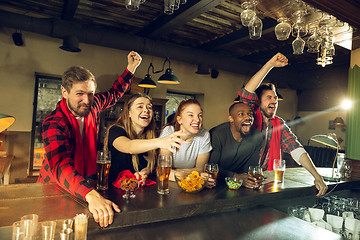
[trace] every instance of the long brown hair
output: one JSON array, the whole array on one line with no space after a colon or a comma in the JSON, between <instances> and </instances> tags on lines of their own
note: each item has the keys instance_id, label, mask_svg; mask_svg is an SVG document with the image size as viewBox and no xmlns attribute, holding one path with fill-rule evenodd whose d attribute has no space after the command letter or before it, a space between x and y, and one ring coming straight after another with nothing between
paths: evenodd
<instances>
[{"instance_id":1,"label":"long brown hair","mask_svg":"<svg viewBox=\"0 0 360 240\"><path fill-rule=\"evenodd\" d=\"M186 100L182 100L178 106L177 110L172 121L165 126L172 126L174 127L174 131L179 131L180 129L180 125L177 120L177 117L181 115L184 110L188 105L195 104L199 106L202 112L203 110L200 104L197 100L193 99L188 99Z\"/></svg>"},{"instance_id":2,"label":"long brown hair","mask_svg":"<svg viewBox=\"0 0 360 240\"><path fill-rule=\"evenodd\" d=\"M116 126L122 127L126 132L131 140L136 139L151 139L155 138L155 122L153 116L149 125L146 127L141 135L138 135L134 130L129 115L129 111L135 100L141 97L147 98L152 103L152 99L148 95L141 93L136 93L129 98L124 104L123 109L118 119L114 123L110 125L107 131L106 135L104 139L104 152L108 152L108 145L109 131L111 127ZM155 163L155 157L156 153L154 149L148 152L148 163L147 167L149 167L151 172L153 170ZM137 154L132 154L132 161L135 171L139 171L138 167L139 161Z\"/></svg>"}]
</instances>

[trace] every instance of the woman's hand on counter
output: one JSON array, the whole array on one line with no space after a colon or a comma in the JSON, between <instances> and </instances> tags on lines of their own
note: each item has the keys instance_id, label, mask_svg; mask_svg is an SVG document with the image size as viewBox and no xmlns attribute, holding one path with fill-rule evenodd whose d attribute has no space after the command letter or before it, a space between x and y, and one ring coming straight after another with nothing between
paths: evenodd
<instances>
[{"instance_id":1,"label":"woman's hand on counter","mask_svg":"<svg viewBox=\"0 0 360 240\"><path fill-rule=\"evenodd\" d=\"M99 223L100 227L106 227L113 222L114 213L113 208L116 212L120 212L120 208L114 203L111 201L106 199L99 194L96 190L92 190L85 196L85 200L87 201L89 205L88 204L89 211L93 214L94 220L98 223Z\"/></svg>"}]
</instances>

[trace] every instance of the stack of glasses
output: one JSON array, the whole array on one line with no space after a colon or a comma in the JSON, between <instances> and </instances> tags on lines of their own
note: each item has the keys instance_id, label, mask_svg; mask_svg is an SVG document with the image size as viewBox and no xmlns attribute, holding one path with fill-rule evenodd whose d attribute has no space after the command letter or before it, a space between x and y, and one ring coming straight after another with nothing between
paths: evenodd
<instances>
[{"instance_id":1,"label":"stack of glasses","mask_svg":"<svg viewBox=\"0 0 360 240\"><path fill-rule=\"evenodd\" d=\"M314 207L310 208L303 206L295 206L297 207L290 206L288 209L288 214L309 222L315 225L326 229L334 232L341 235L346 239L350 239L351 240L360 238L360 218L359 203L358 199L354 198L345 198L339 197L334 195L329 197L318 198L316 203Z\"/></svg>"},{"instance_id":2,"label":"stack of glasses","mask_svg":"<svg viewBox=\"0 0 360 240\"><path fill-rule=\"evenodd\" d=\"M38 239L47 240L52 240L56 239L65 240L87 240L87 229L88 217L84 214L80 214L76 215L74 219L69 219L58 221L50 221L38 222L38 215L34 214L30 214L22 217L20 221L14 222L12 226L12 240L34 240ZM59 237L55 237L55 232L59 232ZM75 220L75 235L73 228L74 222ZM39 229L38 230L38 225L42 227Z\"/></svg>"}]
</instances>

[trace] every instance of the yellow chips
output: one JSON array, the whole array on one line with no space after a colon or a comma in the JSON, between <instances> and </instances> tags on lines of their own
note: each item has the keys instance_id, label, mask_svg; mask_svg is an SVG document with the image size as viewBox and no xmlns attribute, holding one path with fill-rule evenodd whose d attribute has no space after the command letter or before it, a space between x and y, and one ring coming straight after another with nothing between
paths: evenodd
<instances>
[{"instance_id":1,"label":"yellow chips","mask_svg":"<svg viewBox=\"0 0 360 240\"><path fill-rule=\"evenodd\" d=\"M193 192L199 190L203 187L205 181L200 175L199 177L199 173L195 171L192 171L192 173L188 175L188 176L181 179L182 180L178 182L181 187L182 188L187 192Z\"/></svg>"}]
</instances>

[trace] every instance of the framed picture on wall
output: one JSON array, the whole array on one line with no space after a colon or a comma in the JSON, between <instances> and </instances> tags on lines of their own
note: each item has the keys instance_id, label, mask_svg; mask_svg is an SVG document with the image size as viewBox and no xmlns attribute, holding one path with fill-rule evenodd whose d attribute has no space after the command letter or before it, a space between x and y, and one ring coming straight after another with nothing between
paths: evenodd
<instances>
[{"instance_id":1,"label":"framed picture on wall","mask_svg":"<svg viewBox=\"0 0 360 240\"><path fill-rule=\"evenodd\" d=\"M329 125L328 129L331 130L335 130L335 126L333 122L335 121L333 120L329 120Z\"/></svg>"}]
</instances>

